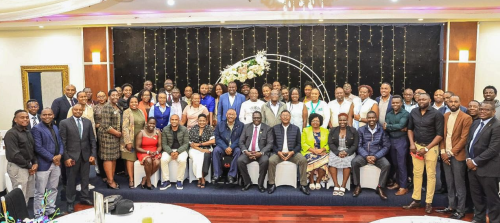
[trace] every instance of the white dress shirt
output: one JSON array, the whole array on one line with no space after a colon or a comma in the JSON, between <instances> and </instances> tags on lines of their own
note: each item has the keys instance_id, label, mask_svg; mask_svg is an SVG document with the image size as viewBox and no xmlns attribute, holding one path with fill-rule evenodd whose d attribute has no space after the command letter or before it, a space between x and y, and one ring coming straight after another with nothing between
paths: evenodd
<instances>
[{"instance_id":1,"label":"white dress shirt","mask_svg":"<svg viewBox=\"0 0 500 223\"><path fill-rule=\"evenodd\" d=\"M228 95L231 107L233 105L235 98L236 94L233 96L232 97L229 93Z\"/></svg>"},{"instance_id":2,"label":"white dress shirt","mask_svg":"<svg viewBox=\"0 0 500 223\"><path fill-rule=\"evenodd\" d=\"M284 136L283 147L282 152L285 153L289 152L287 141L287 127L288 129L289 125L286 126L282 125L284 128L284 134L283 138Z\"/></svg>"}]
</instances>

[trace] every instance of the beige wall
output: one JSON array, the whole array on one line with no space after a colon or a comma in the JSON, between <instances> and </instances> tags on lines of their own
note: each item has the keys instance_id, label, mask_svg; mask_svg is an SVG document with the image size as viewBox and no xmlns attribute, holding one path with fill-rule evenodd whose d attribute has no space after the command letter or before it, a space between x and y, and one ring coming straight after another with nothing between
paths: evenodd
<instances>
[{"instance_id":1,"label":"beige wall","mask_svg":"<svg viewBox=\"0 0 500 223\"><path fill-rule=\"evenodd\" d=\"M500 91L500 22L480 22L478 43L477 52L476 73L475 82L474 99L481 101L483 100L482 91L485 86L489 85L493 85ZM497 99L500 99L498 96Z\"/></svg>"},{"instance_id":2,"label":"beige wall","mask_svg":"<svg viewBox=\"0 0 500 223\"><path fill-rule=\"evenodd\" d=\"M70 82L76 86L77 90L81 90L84 85L83 62L83 46L81 32L81 28L73 28L71 29L49 30L42 29L38 30L20 31L0 31L0 105L2 105L2 109L0 109L0 130L10 128L14 111L18 109L23 109L23 104L20 67L24 65L69 65L69 70Z\"/></svg>"}]
</instances>

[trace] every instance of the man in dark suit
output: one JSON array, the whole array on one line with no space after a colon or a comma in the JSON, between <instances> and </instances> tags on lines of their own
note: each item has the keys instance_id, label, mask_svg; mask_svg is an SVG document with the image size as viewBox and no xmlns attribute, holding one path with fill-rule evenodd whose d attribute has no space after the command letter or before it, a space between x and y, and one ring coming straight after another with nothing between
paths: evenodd
<instances>
[{"instance_id":1,"label":"man in dark suit","mask_svg":"<svg viewBox=\"0 0 500 223\"><path fill-rule=\"evenodd\" d=\"M239 141L239 146L243 154L238 159L238 168L243 178L244 184L243 191L248 190L252 184L248 171L247 164L256 161L259 163L259 169L258 188L261 193L265 192L264 185L264 180L268 170L269 158L268 156L273 146L274 139L272 133L272 128L264 123L261 123L262 115L259 111L255 111L252 115L253 123L246 124Z\"/></svg>"},{"instance_id":2,"label":"man in dark suit","mask_svg":"<svg viewBox=\"0 0 500 223\"><path fill-rule=\"evenodd\" d=\"M167 99L167 104L169 105L170 109L170 117L175 114L176 114L180 117L182 117L182 115L184 108L188 105L186 101L181 100L181 96L180 91L177 87L174 87L171 92L172 98L173 96L172 101L169 102Z\"/></svg>"},{"instance_id":3,"label":"man in dark suit","mask_svg":"<svg viewBox=\"0 0 500 223\"><path fill-rule=\"evenodd\" d=\"M59 178L60 177L61 169L59 168L64 148L61 137L60 137L58 128L53 123L53 113L50 108L46 108L41 112L42 119L42 123L35 126L31 132L33 136L35 144L35 154L38 160L39 167L35 175L36 179L35 180L34 209L35 217L39 217L43 215L50 216L56 211L55 201L57 198ZM48 201L45 208L45 212L43 212L42 202L44 199L44 195L46 190L51 192L47 197Z\"/></svg>"},{"instance_id":4,"label":"man in dark suit","mask_svg":"<svg viewBox=\"0 0 500 223\"><path fill-rule=\"evenodd\" d=\"M65 88L65 92L63 96L54 100L52 104L51 109L53 110L55 123L58 127L60 123L60 122L65 119L67 118L67 114L70 108L79 102L76 98L73 98L76 92L76 88L75 86L70 84L71 85L66 86Z\"/></svg>"},{"instance_id":5,"label":"man in dark suit","mask_svg":"<svg viewBox=\"0 0 500 223\"><path fill-rule=\"evenodd\" d=\"M500 199L499 195L500 161L500 122L495 117L495 105L490 102L483 102L480 107L479 112L480 119L475 121L471 127L465 148L466 152L466 162L468 169L468 175L472 198L474 205L474 217L472 222L482 223L486 221L486 209L488 212L489 222L500 222Z\"/></svg>"},{"instance_id":6,"label":"man in dark suit","mask_svg":"<svg viewBox=\"0 0 500 223\"><path fill-rule=\"evenodd\" d=\"M36 99L31 99L27 101L26 106L28 110L29 118L30 122L28 126L27 125L27 130L31 130L34 126L41 122L40 116L37 114L39 110L39 104Z\"/></svg>"},{"instance_id":7,"label":"man in dark suit","mask_svg":"<svg viewBox=\"0 0 500 223\"><path fill-rule=\"evenodd\" d=\"M276 172L276 166L283 161L287 161L295 163L299 167L300 181L300 191L307 195L310 194L307 184L307 159L300 153L301 149L301 135L299 127L296 126L290 123L291 115L288 110L284 110L280 115L281 121L282 123L274 126L273 129L274 143L271 157L269 159L268 177L269 183L268 193L271 194L276 190L275 180Z\"/></svg>"},{"instance_id":8,"label":"man in dark suit","mask_svg":"<svg viewBox=\"0 0 500 223\"><path fill-rule=\"evenodd\" d=\"M66 199L68 204L68 212L70 213L74 211L74 203L76 196L76 177L81 176L81 194L80 203L88 205L93 205L93 202L89 200L89 177L90 163L94 161L96 150L96 142L95 137L90 120L81 117L83 112L83 107L81 104L77 104L72 108L73 116L60 122L60 132L63 144L66 149L65 153L63 154L68 178L67 185Z\"/></svg>"}]
</instances>

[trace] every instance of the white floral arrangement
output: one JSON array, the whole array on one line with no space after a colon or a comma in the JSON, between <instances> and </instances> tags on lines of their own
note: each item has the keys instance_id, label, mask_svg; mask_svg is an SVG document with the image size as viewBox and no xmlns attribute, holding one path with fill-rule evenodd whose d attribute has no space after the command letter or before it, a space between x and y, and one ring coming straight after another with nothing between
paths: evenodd
<instances>
[{"instance_id":1,"label":"white floral arrangement","mask_svg":"<svg viewBox=\"0 0 500 223\"><path fill-rule=\"evenodd\" d=\"M270 71L270 64L267 60L266 51L259 51L254 58L244 62L239 62L235 64L227 66L221 73L221 80L220 82L226 85L229 83L237 80L241 82L245 82L246 80L255 78L264 74L264 71Z\"/></svg>"}]
</instances>

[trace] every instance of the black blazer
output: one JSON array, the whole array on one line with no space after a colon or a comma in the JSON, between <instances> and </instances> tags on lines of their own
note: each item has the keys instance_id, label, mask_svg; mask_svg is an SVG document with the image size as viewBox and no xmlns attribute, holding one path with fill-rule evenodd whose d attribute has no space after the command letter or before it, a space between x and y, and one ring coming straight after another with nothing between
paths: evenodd
<instances>
[{"instance_id":1,"label":"black blazer","mask_svg":"<svg viewBox=\"0 0 500 223\"><path fill-rule=\"evenodd\" d=\"M82 138L80 139L79 131L76 123L73 116L69 118L61 121L59 128L61 137L65 150L63 156L64 160L70 159L77 161L80 157L81 153L84 161L88 162L90 156L96 157L96 141L91 121L87 119L82 117L82 125L83 130L82 134Z\"/></svg>"},{"instance_id":2,"label":"black blazer","mask_svg":"<svg viewBox=\"0 0 500 223\"><path fill-rule=\"evenodd\" d=\"M299 154L301 151L301 135L299 127L296 126L290 123L287 129L287 135L284 137L287 137L287 143L289 152L290 151L294 151L294 155ZM278 124L273 127L274 143L273 149L273 153L277 154L278 152L283 150L284 136L284 128L282 124Z\"/></svg>"},{"instance_id":3,"label":"black blazer","mask_svg":"<svg viewBox=\"0 0 500 223\"><path fill-rule=\"evenodd\" d=\"M353 154L357 151L359 142L359 136L358 132L355 128L347 126L346 130L346 145L348 149L345 151L349 154L347 155L351 155ZM340 127L336 127L331 129L330 130L328 140L329 147L331 152L338 156L340 151L338 149L339 145L339 141Z\"/></svg>"},{"instance_id":4,"label":"black blazer","mask_svg":"<svg viewBox=\"0 0 500 223\"><path fill-rule=\"evenodd\" d=\"M477 175L483 177L500 177L500 122L494 116L483 128L479 134L475 137L479 137L474 145L474 150L472 155L470 152L470 144L475 132L480 125L481 119L474 121L470 129L465 149L466 149L466 155L467 159L471 158L477 165Z\"/></svg>"},{"instance_id":5,"label":"black blazer","mask_svg":"<svg viewBox=\"0 0 500 223\"><path fill-rule=\"evenodd\" d=\"M263 123L262 122L259 131L258 143L260 151L262 154L269 155L272 149L274 141L273 135L272 128L267 125ZM240 137L239 144L240 150L243 152L247 150L249 150L252 148L249 148L253 138L254 127L253 123L248 123L250 124L246 124Z\"/></svg>"},{"instance_id":6,"label":"black blazer","mask_svg":"<svg viewBox=\"0 0 500 223\"><path fill-rule=\"evenodd\" d=\"M55 124L59 127L60 122L63 120L67 118L67 116L68 112L71 107L71 105L67 99L66 95L63 95L63 96L54 100L52 104L51 108L53 111ZM78 103L77 99L73 98L72 99L75 105L76 104Z\"/></svg>"}]
</instances>

